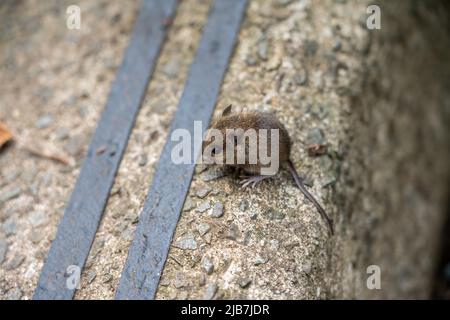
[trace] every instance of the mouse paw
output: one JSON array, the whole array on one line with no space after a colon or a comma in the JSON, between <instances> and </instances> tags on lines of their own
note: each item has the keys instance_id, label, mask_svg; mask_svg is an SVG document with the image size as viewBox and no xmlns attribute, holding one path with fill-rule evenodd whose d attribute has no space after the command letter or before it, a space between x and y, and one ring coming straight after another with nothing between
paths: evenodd
<instances>
[{"instance_id":1,"label":"mouse paw","mask_svg":"<svg viewBox=\"0 0 450 320\"><path fill-rule=\"evenodd\" d=\"M241 185L241 189L244 189L251 185L252 189L256 184L264 180L265 179L271 177L267 175L257 175L255 176L251 176L247 177L245 176L241 176L241 178L244 178L239 182Z\"/></svg>"}]
</instances>

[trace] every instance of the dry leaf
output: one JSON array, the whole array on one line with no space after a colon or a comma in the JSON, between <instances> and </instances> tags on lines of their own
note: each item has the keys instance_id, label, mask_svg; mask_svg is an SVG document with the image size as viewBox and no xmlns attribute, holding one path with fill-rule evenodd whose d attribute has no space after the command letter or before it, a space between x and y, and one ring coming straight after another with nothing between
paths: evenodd
<instances>
[{"instance_id":1,"label":"dry leaf","mask_svg":"<svg viewBox=\"0 0 450 320\"><path fill-rule=\"evenodd\" d=\"M13 138L12 134L2 122L0 122L0 148L5 144Z\"/></svg>"}]
</instances>

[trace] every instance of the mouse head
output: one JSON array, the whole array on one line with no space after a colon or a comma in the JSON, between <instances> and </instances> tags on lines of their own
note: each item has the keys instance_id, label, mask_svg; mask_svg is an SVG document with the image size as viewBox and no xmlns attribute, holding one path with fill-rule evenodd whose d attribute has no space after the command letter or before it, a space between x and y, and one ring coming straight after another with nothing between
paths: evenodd
<instances>
[{"instance_id":1,"label":"mouse head","mask_svg":"<svg viewBox=\"0 0 450 320\"><path fill-rule=\"evenodd\" d=\"M213 120L210 127L207 131L204 138L202 145L202 150L203 158L204 162L209 164L214 163L219 163L215 159L223 156L225 147L226 147L225 142L224 135L226 128L228 124L226 118L231 114L232 110L232 105L228 105L223 111L221 115L218 119Z\"/></svg>"},{"instance_id":2,"label":"mouse head","mask_svg":"<svg viewBox=\"0 0 450 320\"><path fill-rule=\"evenodd\" d=\"M221 116L213 121L205 136L202 147L204 164L223 164L225 163L229 165L244 164L248 154L248 147L245 138L246 134L244 130L248 129L249 125L244 113L233 113L231 104L224 109Z\"/></svg>"}]
</instances>

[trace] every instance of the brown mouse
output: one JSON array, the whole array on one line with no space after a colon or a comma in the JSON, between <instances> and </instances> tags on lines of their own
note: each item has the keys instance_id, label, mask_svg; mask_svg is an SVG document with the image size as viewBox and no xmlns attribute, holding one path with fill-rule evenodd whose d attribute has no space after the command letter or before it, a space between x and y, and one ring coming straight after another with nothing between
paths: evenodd
<instances>
[{"instance_id":1,"label":"brown mouse","mask_svg":"<svg viewBox=\"0 0 450 320\"><path fill-rule=\"evenodd\" d=\"M256 148L260 148L262 143L266 145L267 153L272 157L278 155L278 163L282 166L288 169L298 187L302 192L306 198L312 202L328 225L331 234L334 233L333 226L333 222L328 216L325 211L315 198L311 195L304 185L303 181L299 176L290 158L291 141L287 131L283 125L274 115L270 113L254 111L233 113L231 104L223 111L222 116L213 121L204 139L202 148L203 152L203 159L207 159L211 162L218 158L230 160L221 162L225 167L234 169L245 173L244 179L240 182L243 188L254 185L267 178L274 176L279 170L279 166L273 171L262 173L263 169L267 171L269 166L266 161L263 165L258 155L257 160L250 161L251 155L256 154L255 150L262 150L260 149L251 149L249 135L243 135L243 132L267 132L261 129L271 130L276 128L279 136L275 138L267 133L267 140L260 140L258 135ZM220 139L215 136L211 136L212 129L224 138ZM245 159L238 160L238 153L239 147ZM231 146L232 152L228 152ZM229 143L226 139L230 138ZM240 132L236 131L239 128Z\"/></svg>"}]
</instances>

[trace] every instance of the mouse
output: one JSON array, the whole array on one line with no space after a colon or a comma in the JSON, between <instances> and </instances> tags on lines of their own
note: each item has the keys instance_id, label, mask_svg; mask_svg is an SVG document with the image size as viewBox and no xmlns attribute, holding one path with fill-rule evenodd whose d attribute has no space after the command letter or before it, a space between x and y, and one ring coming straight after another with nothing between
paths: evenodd
<instances>
[{"instance_id":1,"label":"mouse","mask_svg":"<svg viewBox=\"0 0 450 320\"><path fill-rule=\"evenodd\" d=\"M290 153L292 144L288 132L285 127L277 118L273 113L258 111L243 111L233 112L232 104L225 108L220 116L212 121L208 130L202 143L202 156L211 163L222 165L227 169L236 173L240 179L240 184L242 189L253 187L262 181L272 177L278 173L280 168L284 168L288 170L296 185L302 193L316 208L322 218L327 224L331 235L334 234L333 222L319 203L306 187L303 180L299 175L290 157ZM258 148L263 143L268 145L266 147L270 156L274 156L271 152L272 148L278 155L278 161L279 165L276 170L269 173L262 174L263 169L267 169L268 165L261 162L259 157L253 161L249 161L253 153L250 149L248 136L236 133L237 128L245 132L248 130L254 130L259 133L261 129L271 130L272 129L278 129L277 150L273 147L271 136L268 135L266 140L257 139ZM237 153L240 147L246 159L243 161L237 161L238 157ZM213 138L209 133L214 132L213 129L226 139ZM230 140L232 144L228 144L226 140L232 131L235 132ZM213 162L220 157L227 158L226 162ZM228 155L232 161L228 161ZM231 151L227 150L234 146Z\"/></svg>"}]
</instances>

